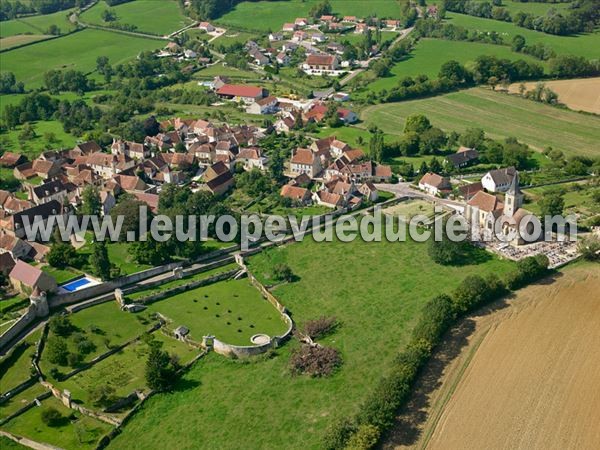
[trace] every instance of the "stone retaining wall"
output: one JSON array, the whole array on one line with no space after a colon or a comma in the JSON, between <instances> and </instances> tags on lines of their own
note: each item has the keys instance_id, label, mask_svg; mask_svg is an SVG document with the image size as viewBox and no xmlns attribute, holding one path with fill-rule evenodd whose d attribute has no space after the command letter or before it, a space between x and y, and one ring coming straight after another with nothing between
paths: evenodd
<instances>
[{"instance_id":1,"label":"stone retaining wall","mask_svg":"<svg viewBox=\"0 0 600 450\"><path fill-rule=\"evenodd\" d=\"M30 448L37 450L62 450L64 449L47 444L34 441L27 438L15 435L6 431L0 430L0 436L3 436L17 443Z\"/></svg>"}]
</instances>

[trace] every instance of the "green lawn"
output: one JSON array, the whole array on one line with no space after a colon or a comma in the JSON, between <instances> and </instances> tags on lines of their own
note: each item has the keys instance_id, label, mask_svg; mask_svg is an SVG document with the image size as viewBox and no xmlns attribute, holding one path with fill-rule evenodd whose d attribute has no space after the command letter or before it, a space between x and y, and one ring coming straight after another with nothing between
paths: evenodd
<instances>
[{"instance_id":1,"label":"green lawn","mask_svg":"<svg viewBox=\"0 0 600 450\"><path fill-rule=\"evenodd\" d=\"M382 375L386 373L395 355L404 345L424 303L437 294L451 291L466 275L493 273L501 275L513 266L512 262L498 260L492 256L478 264L456 267L438 266L430 260L422 243L367 243L357 240L351 243L318 243L306 241L264 252L250 259L250 267L257 276L270 283L273 264L286 262L300 280L276 288L274 292L289 309L298 325L316 317L336 315L341 324L335 333L321 342L341 350L344 364L333 377L322 379L290 376L288 366L290 352L297 344L293 341L278 349L274 357L244 364L212 354L195 365L180 384L183 391L152 397L123 429L111 448L143 449L168 438L171 446L183 448L198 446L198 442L210 443L211 448L235 449L251 435L253 448L322 448L322 438L328 426L338 418L353 415Z\"/></svg>"},{"instance_id":2,"label":"green lawn","mask_svg":"<svg viewBox=\"0 0 600 450\"><path fill-rule=\"evenodd\" d=\"M510 47L475 42L455 41L425 38L420 40L415 49L404 60L397 63L392 67L390 76L382 78L374 78L370 72L365 72L362 78L370 81L365 90L372 92L377 92L383 89L389 90L397 85L400 79L406 76L415 76L424 74L431 78L437 78L439 72L442 65L449 60L455 60L467 66L471 66L480 55L494 56L513 60L522 59L532 62L543 63L530 56L512 52Z\"/></svg>"},{"instance_id":3,"label":"green lawn","mask_svg":"<svg viewBox=\"0 0 600 450\"><path fill-rule=\"evenodd\" d=\"M173 321L167 325L171 330L183 324L190 329L191 338L199 342L204 335L212 334L220 340L232 345L251 345L250 337L255 334L262 333L272 336L283 334L286 330L286 325L281 318L279 313L269 302L264 299L256 288L246 279L227 280L185 292L151 304L148 308L148 312L159 312Z\"/></svg>"},{"instance_id":4,"label":"green lawn","mask_svg":"<svg viewBox=\"0 0 600 450\"><path fill-rule=\"evenodd\" d=\"M130 251L131 243L124 242L126 243L111 243L108 246L108 255L111 262L121 269L121 275L127 275L151 268L151 265L140 264L134 261Z\"/></svg>"},{"instance_id":5,"label":"green lawn","mask_svg":"<svg viewBox=\"0 0 600 450\"><path fill-rule=\"evenodd\" d=\"M107 31L87 29L61 38L39 43L23 48L13 50L0 54L0 65L3 71L12 71L18 80L24 82L27 88L42 86L44 73L51 69L73 69L88 72L95 70L97 56L107 56L113 66L122 63L133 58L142 51L153 50L164 46L164 42L158 40L141 38Z\"/></svg>"},{"instance_id":6,"label":"green lawn","mask_svg":"<svg viewBox=\"0 0 600 450\"><path fill-rule=\"evenodd\" d=\"M0 134L0 138L5 140L4 146L7 150L24 154L31 160L37 158L42 151L54 148L71 148L77 143L77 137L65 132L61 123L55 119L50 121L43 121L31 122L34 128L36 135L33 139L25 141L20 141L19 136L23 126L17 126L16 129ZM48 142L46 133L53 133L55 140L52 142Z\"/></svg>"},{"instance_id":7,"label":"green lawn","mask_svg":"<svg viewBox=\"0 0 600 450\"><path fill-rule=\"evenodd\" d=\"M217 76L225 76L234 78L238 78L258 80L259 76L258 74L249 70L243 70L233 67L225 65L222 63L217 63L201 70L195 73L194 76L195 78L204 79L211 79Z\"/></svg>"},{"instance_id":8,"label":"green lawn","mask_svg":"<svg viewBox=\"0 0 600 450\"><path fill-rule=\"evenodd\" d=\"M543 33L516 26L512 23L448 12L446 14L447 22L473 30L484 31L495 31L503 37L506 43L510 44L513 37L518 34L523 36L528 44L543 43L554 49L557 54L570 54L583 56L589 59L596 59L600 58L600 31L574 36L560 36ZM545 4L527 3L522 3L522 5L544 5Z\"/></svg>"},{"instance_id":9,"label":"green lawn","mask_svg":"<svg viewBox=\"0 0 600 450\"><path fill-rule=\"evenodd\" d=\"M103 21L101 16L104 11L109 8L117 14L117 22L122 24L137 25L137 31L158 35L167 35L180 29L191 23L191 19L187 18L183 13L176 0L137 0L110 7L108 6L105 1L101 1L83 13L80 18L82 22L104 26L109 25Z\"/></svg>"},{"instance_id":10,"label":"green lawn","mask_svg":"<svg viewBox=\"0 0 600 450\"><path fill-rule=\"evenodd\" d=\"M41 329L28 336L24 341L22 345L15 346L11 352L0 360L0 391L5 392L28 380L31 375L31 361L35 351L35 347L37 342L41 336Z\"/></svg>"},{"instance_id":11,"label":"green lawn","mask_svg":"<svg viewBox=\"0 0 600 450\"><path fill-rule=\"evenodd\" d=\"M250 40L255 40L259 37L256 33L252 33L234 30L228 30L227 32L219 37L212 41L212 44L217 46L222 45L228 47L238 43L244 45Z\"/></svg>"},{"instance_id":12,"label":"green lawn","mask_svg":"<svg viewBox=\"0 0 600 450\"><path fill-rule=\"evenodd\" d=\"M321 2L321 0L290 0L277 2L267 1L245 2L239 3L229 12L221 17L217 22L225 26L229 25L235 27L265 31L270 30L274 31L281 30L283 23L288 22L293 22L296 17L307 17L310 10L314 5ZM376 16L382 18L386 17L393 18L401 18L401 10L399 4L394 0L330 0L334 13L340 16L347 15L354 15L358 17Z\"/></svg>"},{"instance_id":13,"label":"green lawn","mask_svg":"<svg viewBox=\"0 0 600 450\"><path fill-rule=\"evenodd\" d=\"M72 31L76 26L68 20L68 16L73 10L57 11L51 14L42 15L38 15L5 21L3 21L0 27L0 38L5 38L10 36L26 34L41 35L45 34L51 25L58 25L62 34Z\"/></svg>"},{"instance_id":14,"label":"green lawn","mask_svg":"<svg viewBox=\"0 0 600 450\"><path fill-rule=\"evenodd\" d=\"M599 156L600 120L597 116L586 115L499 93L484 88L475 88L426 99L378 105L365 109L361 117L369 124L375 124L385 132L401 135L406 116L417 113L426 115L434 125L446 130L461 132L470 127L481 127L489 137L498 138L513 136L540 151L549 146L561 150L568 155Z\"/></svg>"},{"instance_id":15,"label":"green lawn","mask_svg":"<svg viewBox=\"0 0 600 450\"><path fill-rule=\"evenodd\" d=\"M68 268L63 269L59 269L48 265L41 266L41 270L53 277L59 285L63 284L83 274L82 273Z\"/></svg>"},{"instance_id":16,"label":"green lawn","mask_svg":"<svg viewBox=\"0 0 600 450\"><path fill-rule=\"evenodd\" d=\"M238 264L232 263L216 268L179 279L174 280L151 288L137 291L127 295L128 299L134 300L160 292L195 281L204 279L239 268Z\"/></svg>"},{"instance_id":17,"label":"green lawn","mask_svg":"<svg viewBox=\"0 0 600 450\"><path fill-rule=\"evenodd\" d=\"M0 419L3 419L18 411L21 408L25 406L47 390L42 385L37 383L32 386L13 397L12 397L6 402L0 405ZM0 445L0 448L4 449L5 448Z\"/></svg>"},{"instance_id":18,"label":"green lawn","mask_svg":"<svg viewBox=\"0 0 600 450\"><path fill-rule=\"evenodd\" d=\"M110 431L111 426L90 417L82 415L63 406L61 402L54 397L50 397L42 402L42 406L32 408L25 413L13 419L2 427L6 431L29 438L35 441L48 444L62 448L66 450L93 449L101 437ZM51 407L57 409L65 418L64 423L59 426L51 427L44 424L41 419L41 415L44 410Z\"/></svg>"}]
</instances>

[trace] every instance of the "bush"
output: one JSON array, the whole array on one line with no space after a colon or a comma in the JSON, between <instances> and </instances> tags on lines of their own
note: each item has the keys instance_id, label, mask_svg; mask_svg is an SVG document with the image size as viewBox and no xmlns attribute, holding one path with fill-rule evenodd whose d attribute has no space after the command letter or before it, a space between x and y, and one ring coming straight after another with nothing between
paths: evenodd
<instances>
[{"instance_id":1,"label":"bush","mask_svg":"<svg viewBox=\"0 0 600 450\"><path fill-rule=\"evenodd\" d=\"M101 385L91 389L89 395L90 395L90 399L95 406L106 407L115 402L114 396L115 392L115 388L109 385Z\"/></svg>"},{"instance_id":2,"label":"bush","mask_svg":"<svg viewBox=\"0 0 600 450\"><path fill-rule=\"evenodd\" d=\"M56 408L50 407L41 412L41 419L44 424L50 427L56 427L61 425L65 419L65 418Z\"/></svg>"},{"instance_id":3,"label":"bush","mask_svg":"<svg viewBox=\"0 0 600 450\"><path fill-rule=\"evenodd\" d=\"M65 339L58 337L50 337L47 341L45 353L50 363L59 365L63 366L67 365L69 352Z\"/></svg>"},{"instance_id":4,"label":"bush","mask_svg":"<svg viewBox=\"0 0 600 450\"><path fill-rule=\"evenodd\" d=\"M334 450L344 448L346 444L354 433L357 431L357 427L355 423L348 418L342 418L329 427L325 435L323 443L323 448L326 450Z\"/></svg>"},{"instance_id":5,"label":"bush","mask_svg":"<svg viewBox=\"0 0 600 450\"><path fill-rule=\"evenodd\" d=\"M69 317L65 315L58 315L50 318L49 325L50 331L54 334L58 336L65 337L71 334L74 328L71 322Z\"/></svg>"},{"instance_id":6,"label":"bush","mask_svg":"<svg viewBox=\"0 0 600 450\"><path fill-rule=\"evenodd\" d=\"M337 319L334 317L326 317L324 316L317 319L306 322L303 328L303 332L307 335L312 339L316 339L320 337L324 336L332 332L338 325Z\"/></svg>"},{"instance_id":7,"label":"bush","mask_svg":"<svg viewBox=\"0 0 600 450\"><path fill-rule=\"evenodd\" d=\"M290 282L294 280L294 275L290 267L286 264L276 264L273 269L273 277L275 280L283 282L284 281Z\"/></svg>"},{"instance_id":8,"label":"bush","mask_svg":"<svg viewBox=\"0 0 600 450\"><path fill-rule=\"evenodd\" d=\"M315 377L319 377L331 375L341 364L342 360L338 350L330 347L302 345L302 347L293 351L290 360L290 368L292 373L296 375L305 374Z\"/></svg>"},{"instance_id":9,"label":"bush","mask_svg":"<svg viewBox=\"0 0 600 450\"><path fill-rule=\"evenodd\" d=\"M367 424L363 424L358 429L348 441L346 448L348 450L365 450L370 449L374 447L378 440L380 435L380 431L377 427Z\"/></svg>"},{"instance_id":10,"label":"bush","mask_svg":"<svg viewBox=\"0 0 600 450\"><path fill-rule=\"evenodd\" d=\"M539 255L527 257L517 262L517 269L508 275L506 283L509 288L515 290L539 279L548 273L549 259L544 255L539 253Z\"/></svg>"}]
</instances>

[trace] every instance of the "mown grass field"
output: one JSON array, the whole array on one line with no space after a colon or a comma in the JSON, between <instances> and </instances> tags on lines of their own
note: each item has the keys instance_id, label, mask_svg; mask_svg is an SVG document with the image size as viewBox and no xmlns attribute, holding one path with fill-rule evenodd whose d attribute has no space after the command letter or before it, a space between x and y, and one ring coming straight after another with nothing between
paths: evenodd
<instances>
[{"instance_id":1,"label":"mown grass field","mask_svg":"<svg viewBox=\"0 0 600 450\"><path fill-rule=\"evenodd\" d=\"M431 78L437 78L439 72L442 65L449 60L455 60L469 67L480 56L485 55L514 60L522 59L533 62L543 63L527 55L512 52L509 47L475 42L452 41L426 38L419 41L415 49L404 60L397 63L392 67L391 75L383 78L375 78L367 71L363 77L371 81L363 91L378 92L384 89L389 90L397 85L400 79L406 76L415 76L424 74Z\"/></svg>"},{"instance_id":2,"label":"mown grass field","mask_svg":"<svg viewBox=\"0 0 600 450\"><path fill-rule=\"evenodd\" d=\"M72 31L76 26L68 20L68 17L73 10L66 10L44 15L38 15L10 20L2 22L0 28L0 38L4 38L11 36L29 33L35 35L44 34L52 24L58 26L63 34Z\"/></svg>"},{"instance_id":3,"label":"mown grass field","mask_svg":"<svg viewBox=\"0 0 600 450\"><path fill-rule=\"evenodd\" d=\"M18 81L23 81L28 89L41 86L43 82L43 76L46 71L53 69L68 69L79 70L87 73L95 70L97 56L107 56L112 65L123 63L137 55L142 51L156 49L165 45L163 41L138 37L105 31L88 29L60 38L17 49L0 54L0 66L2 71L10 71L14 73Z\"/></svg>"},{"instance_id":4,"label":"mown grass field","mask_svg":"<svg viewBox=\"0 0 600 450\"><path fill-rule=\"evenodd\" d=\"M28 380L31 375L31 360L35 352L35 347L37 342L41 336L41 329L34 332L25 339L22 345L16 347L7 355L0 360L0 392L5 392Z\"/></svg>"},{"instance_id":5,"label":"mown grass field","mask_svg":"<svg viewBox=\"0 0 600 450\"><path fill-rule=\"evenodd\" d=\"M176 0L137 0L110 7L102 0L81 15L81 22L104 26L109 25L103 21L101 15L107 9L113 10L117 15L117 22L123 24L137 25L137 31L158 35L167 35L188 25L193 22L184 15Z\"/></svg>"},{"instance_id":6,"label":"mown grass field","mask_svg":"<svg viewBox=\"0 0 600 450\"><path fill-rule=\"evenodd\" d=\"M274 2L269 1L243 2L235 6L233 10L222 16L217 22L224 26L228 25L243 28L264 31L273 30L271 31L281 30L283 23L288 22L293 22L296 17L308 17L309 10L321 0L291 0ZM401 12L399 4L394 0L330 0L334 13L340 16L347 15L354 15L358 17L376 16L382 18L401 18Z\"/></svg>"},{"instance_id":7,"label":"mown grass field","mask_svg":"<svg viewBox=\"0 0 600 450\"><path fill-rule=\"evenodd\" d=\"M600 31L574 36L560 36L543 33L516 26L512 23L448 12L446 15L446 22L473 30L484 31L495 31L501 35L507 44L511 43L513 37L518 34L523 36L528 44L542 43L547 45L554 49L557 54L571 54L585 57L589 59L595 59L600 58ZM524 6L529 3L523 3Z\"/></svg>"},{"instance_id":8,"label":"mown grass field","mask_svg":"<svg viewBox=\"0 0 600 450\"><path fill-rule=\"evenodd\" d=\"M431 120L432 124L445 130L461 132L470 127L480 127L486 131L487 136L498 139L513 136L537 150L542 150L549 146L561 150L567 155L577 154L597 157L600 153L600 118L557 108L517 97L494 92L480 87L427 99L371 106L362 112L362 119L368 124L375 124L388 134L401 134L406 117L412 114L424 114Z\"/></svg>"},{"instance_id":9,"label":"mown grass field","mask_svg":"<svg viewBox=\"0 0 600 450\"><path fill-rule=\"evenodd\" d=\"M190 449L202 441L213 448L232 449L251 438L253 448L322 448L322 439L328 426L338 418L355 412L378 379L387 371L394 356L404 345L423 304L434 295L451 290L468 274L494 272L502 276L513 264L487 255L481 263L458 267L437 266L429 258L423 245L412 242L396 243L366 243L360 240L349 243L318 243L308 240L265 252L250 259L250 269L262 280L270 284L273 265L286 262L299 279L295 283L281 285L273 291L290 310L300 328L308 320L323 316L336 316L341 324L336 332L320 342L341 349L344 364L334 376L322 379L290 375L288 365L290 352L298 344L293 341L278 349L272 357L248 361L235 361L212 354L201 360L187 373L174 394L153 396L136 414L109 448L143 449L168 438L171 446Z\"/></svg>"},{"instance_id":10,"label":"mown grass field","mask_svg":"<svg viewBox=\"0 0 600 450\"><path fill-rule=\"evenodd\" d=\"M222 341L234 345L252 345L250 339L252 335L261 333L271 336L283 334L287 328L279 313L260 293L247 279L223 281L203 287L187 291L150 304L147 311L151 313L158 312L173 321L168 324L169 329L174 329L181 325L189 328L192 339L198 342L202 341L202 336L210 334Z\"/></svg>"},{"instance_id":11,"label":"mown grass field","mask_svg":"<svg viewBox=\"0 0 600 450\"><path fill-rule=\"evenodd\" d=\"M26 35L19 35L11 36L4 38L0 38L0 50L4 50L23 45L47 39L52 36L40 34L28 34Z\"/></svg>"}]
</instances>

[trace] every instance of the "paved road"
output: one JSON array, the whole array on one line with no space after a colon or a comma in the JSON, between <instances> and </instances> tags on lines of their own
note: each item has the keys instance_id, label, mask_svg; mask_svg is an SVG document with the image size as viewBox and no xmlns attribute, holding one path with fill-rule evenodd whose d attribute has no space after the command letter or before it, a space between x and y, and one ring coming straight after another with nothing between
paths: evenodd
<instances>
[{"instance_id":1,"label":"paved road","mask_svg":"<svg viewBox=\"0 0 600 450\"><path fill-rule=\"evenodd\" d=\"M439 205L445 206L461 213L464 213L464 204L460 202L433 196L412 187L411 183L407 182L400 182L396 184L375 184L375 188L393 193L397 197L402 197L404 196L416 198L421 198L430 201L432 201Z\"/></svg>"}]
</instances>

